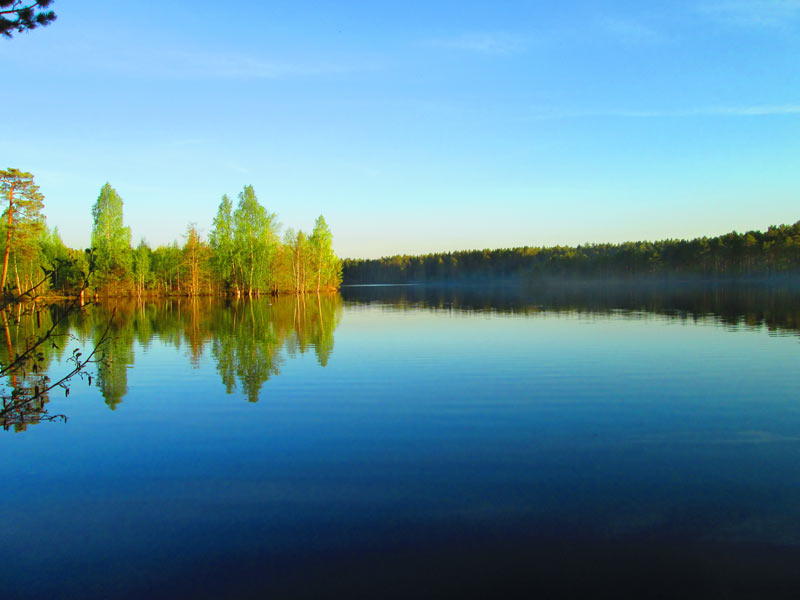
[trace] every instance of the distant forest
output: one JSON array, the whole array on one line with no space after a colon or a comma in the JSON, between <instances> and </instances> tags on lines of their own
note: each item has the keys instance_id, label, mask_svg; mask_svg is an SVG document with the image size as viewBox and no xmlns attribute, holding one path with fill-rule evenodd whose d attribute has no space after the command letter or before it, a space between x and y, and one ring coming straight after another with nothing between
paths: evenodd
<instances>
[{"instance_id":1,"label":"distant forest","mask_svg":"<svg viewBox=\"0 0 800 600\"><path fill-rule=\"evenodd\" d=\"M133 248L130 229L123 222L123 200L107 182L102 188L91 213L93 223L90 249L70 249L63 243L57 229L48 229L43 213L44 200L30 173L9 169L0 172L0 197L6 206L0 221L0 240L4 240L1 285L4 297L15 297L43 282L35 291L35 295L75 295L86 287L90 293L115 296L172 295L248 295L317 292L337 289L341 281L341 262L332 251L332 234L323 217L319 215L311 234L288 229L281 238L277 218L260 204L252 186L245 186L235 205L227 195L223 196L207 240L202 237L194 224L188 224L183 241L151 248L143 239Z\"/></svg>"},{"instance_id":2,"label":"distant forest","mask_svg":"<svg viewBox=\"0 0 800 600\"><path fill-rule=\"evenodd\" d=\"M344 259L343 264L343 283L349 284L486 281L533 281L546 278L593 280L660 278L726 279L800 275L800 221L792 225L770 226L767 231L733 232L716 237L705 237L688 240L671 239L653 242L643 241L614 244L589 244L576 246L535 247L529 246L506 249L462 251L429 254L420 256L399 255L377 259Z\"/></svg>"}]
</instances>

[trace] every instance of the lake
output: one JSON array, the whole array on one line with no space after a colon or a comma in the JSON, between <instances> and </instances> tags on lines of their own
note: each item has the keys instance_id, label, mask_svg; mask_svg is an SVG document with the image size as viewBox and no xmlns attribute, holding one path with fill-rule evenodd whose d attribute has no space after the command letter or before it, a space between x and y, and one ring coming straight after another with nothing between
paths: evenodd
<instances>
[{"instance_id":1,"label":"lake","mask_svg":"<svg viewBox=\"0 0 800 600\"><path fill-rule=\"evenodd\" d=\"M559 597L797 597L800 575L800 290L751 286L598 287L566 285L540 288L384 286L346 287L341 294L256 300L164 299L152 302L108 302L67 318L58 331L74 335L42 358L51 373L65 372L72 348L90 349L111 320L110 336L91 382L78 378L33 412L8 420L0 434L1 513L0 598L90 598ZM7 346L19 345L36 325L24 317L7 324ZM53 306L42 327L61 313ZM68 420L44 421L42 412Z\"/></svg>"}]
</instances>

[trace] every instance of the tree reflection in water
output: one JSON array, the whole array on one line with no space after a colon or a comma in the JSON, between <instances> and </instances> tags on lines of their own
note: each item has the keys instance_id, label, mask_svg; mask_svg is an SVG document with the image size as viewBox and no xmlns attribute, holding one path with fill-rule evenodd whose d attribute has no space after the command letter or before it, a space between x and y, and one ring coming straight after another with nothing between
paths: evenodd
<instances>
[{"instance_id":1,"label":"tree reflection in water","mask_svg":"<svg viewBox=\"0 0 800 600\"><path fill-rule=\"evenodd\" d=\"M271 377L280 373L281 366L287 359L313 350L322 366L327 365L333 346L333 333L341 317L342 301L338 293L273 298L225 300L215 298L163 298L149 302L125 301L110 301L64 320L61 333L65 336L69 332L87 347L97 345L109 325L110 314L114 313L108 338L102 346L102 360L96 364L96 377L89 381L99 388L107 405L113 410L122 402L128 390L128 371L135 361L134 343L138 342L146 349L156 340L185 352L191 364L198 368L203 355L212 358L228 394L240 390L250 402L257 402L263 385ZM6 344L0 344L0 361L6 361L30 339L40 327L48 327L62 308L54 304L40 316L38 326L34 319L15 319L13 326L4 326ZM21 414L9 413L2 423L6 429L24 430L27 425L51 418L45 411L49 398L44 397L42 401L26 405ZM63 358L66 351L63 345L44 346L38 363L40 372L44 372L55 362ZM5 383L9 389L21 391L33 381L29 378L16 376Z\"/></svg>"},{"instance_id":2,"label":"tree reflection in water","mask_svg":"<svg viewBox=\"0 0 800 600\"><path fill-rule=\"evenodd\" d=\"M30 368L24 370L9 372L4 381L3 406L0 412L2 425L5 430L24 431L30 425L48 419L46 406L50 399L48 394L38 395L33 401L18 401L17 398L26 398L31 396L31 389L40 383L41 373L46 372L54 358L59 359L65 349L48 344L35 357L38 372L31 372ZM37 316L33 309L26 309L21 303L0 310L0 321L2 325L4 342L0 346L0 365L10 365L16 357L28 349L37 331L45 331L54 325L49 311L42 311ZM64 322L55 334L62 336L67 333L68 325Z\"/></svg>"},{"instance_id":3,"label":"tree reflection in water","mask_svg":"<svg viewBox=\"0 0 800 600\"><path fill-rule=\"evenodd\" d=\"M52 390L62 391L68 396L73 379L85 379L91 382L91 376L87 366L100 364L100 350L108 340L113 313L109 316L109 321L95 337L94 344L90 350L81 351L80 342L69 330L69 316L79 309L77 297L73 302L63 305L43 305L34 301L28 302L11 302L0 308L0 320L4 334L5 344L0 345L0 396L2 403L0 410L0 425L4 430L25 431L28 425L43 421L66 420L66 415L49 413L47 408ZM51 377L50 370L51 364L60 360L67 369ZM78 342L70 353L66 348L73 342Z\"/></svg>"},{"instance_id":4,"label":"tree reflection in water","mask_svg":"<svg viewBox=\"0 0 800 600\"><path fill-rule=\"evenodd\" d=\"M529 316L558 313L640 319L656 315L660 318L694 321L710 319L726 327L764 328L777 334L796 335L800 332L800 290L795 286L602 286L554 285L531 288L520 286L423 286L345 287L340 294L308 295L252 299L186 298L172 297L143 302L131 301L108 302L84 312L69 315L59 323L59 335L73 334L87 348L96 346L109 324L109 316L116 311L92 384L99 387L106 403L113 410L123 401L128 389L128 371L135 361L135 342L146 349L156 341L184 352L191 364L198 368L203 357L212 359L228 394L240 392L251 402L257 402L265 382L281 372L282 366L293 357L313 351L320 365L327 365L333 349L333 337L345 304L352 310L373 305L400 310L443 310L470 313L492 312ZM0 363L4 363L41 329L57 322L64 309L54 304L39 311L37 318L7 315L1 323L6 343L0 343ZM16 411L7 410L1 423L6 429L24 430L27 425L51 418L46 412L47 396ZM51 365L66 358L68 351L63 344L43 347L36 363L40 373L46 372ZM23 393L27 386L35 385L35 373L5 378L5 388Z\"/></svg>"},{"instance_id":5,"label":"tree reflection in water","mask_svg":"<svg viewBox=\"0 0 800 600\"><path fill-rule=\"evenodd\" d=\"M765 328L772 332L793 335L800 333L800 283L783 285L757 284L721 284L699 282L680 284L639 283L553 282L533 286L511 285L411 285L385 286L346 286L341 290L348 307L375 304L401 310L442 310L470 313L476 312L533 316L551 313L563 313L592 316L609 316L638 319L653 316L694 322L709 320L728 327Z\"/></svg>"}]
</instances>

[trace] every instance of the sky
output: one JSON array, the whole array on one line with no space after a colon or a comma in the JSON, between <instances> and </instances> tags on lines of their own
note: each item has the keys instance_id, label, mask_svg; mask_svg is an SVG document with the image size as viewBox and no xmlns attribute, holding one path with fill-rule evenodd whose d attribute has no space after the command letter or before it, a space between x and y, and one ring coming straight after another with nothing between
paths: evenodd
<instances>
[{"instance_id":1,"label":"sky","mask_svg":"<svg viewBox=\"0 0 800 600\"><path fill-rule=\"evenodd\" d=\"M334 249L343 258L454 250L692 237L753 229L800 220L800 0L592 1L414 2L274 2L245 0L232 4L192 1L122 3L56 0L52 6L59 18L53 25L0 41L3 80L0 167L31 171L45 196L45 215L70 247L89 246L92 224L91 209L105 181L119 191L135 245L142 238L153 246L181 240L190 222L207 234L223 193L235 198L245 185L253 185L260 201L287 228L310 230L318 214L324 215L334 235Z\"/></svg>"}]
</instances>

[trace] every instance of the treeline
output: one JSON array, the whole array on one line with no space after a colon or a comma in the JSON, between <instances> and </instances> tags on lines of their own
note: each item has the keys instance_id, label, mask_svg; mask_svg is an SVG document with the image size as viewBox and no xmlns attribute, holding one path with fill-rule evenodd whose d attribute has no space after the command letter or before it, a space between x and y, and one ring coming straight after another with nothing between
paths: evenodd
<instances>
[{"instance_id":1,"label":"treeline","mask_svg":"<svg viewBox=\"0 0 800 600\"><path fill-rule=\"evenodd\" d=\"M289 229L281 237L276 215L266 210L259 202L252 186L245 186L235 205L227 195L223 196L207 240L203 238L194 224L189 224L181 242L151 248L143 239L133 248L130 229L123 223L123 200L108 183L103 186L92 210L93 224L90 249L79 250L67 248L56 229L48 230L42 211L44 200L30 173L9 169L0 173L0 190L5 206L0 227L0 237L4 242L4 263L0 288L6 296L18 295L41 282L45 273L51 273L35 293L40 294L72 295L84 288L89 274L89 292L118 296L173 295L211 295L256 296L265 294L318 292L337 289L341 282L341 263L332 250L332 234L323 216L318 217L311 233Z\"/></svg>"},{"instance_id":2,"label":"treeline","mask_svg":"<svg viewBox=\"0 0 800 600\"><path fill-rule=\"evenodd\" d=\"M550 277L572 279L629 279L647 277L692 277L710 279L768 276L800 273L800 221L792 225L771 226L767 231L733 232L716 237L705 237L688 240L673 240L629 242L618 244L588 244L575 247L523 247L507 249L462 251L430 254L419 256L399 255L377 259L344 259L343 264L343 280L345 284L437 282L474 280L485 281L533 280Z\"/></svg>"}]
</instances>

